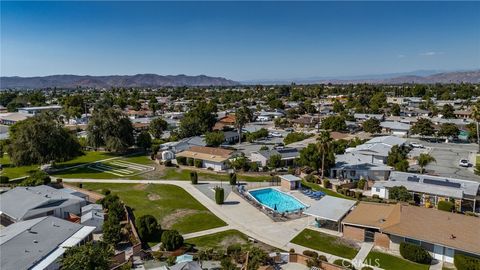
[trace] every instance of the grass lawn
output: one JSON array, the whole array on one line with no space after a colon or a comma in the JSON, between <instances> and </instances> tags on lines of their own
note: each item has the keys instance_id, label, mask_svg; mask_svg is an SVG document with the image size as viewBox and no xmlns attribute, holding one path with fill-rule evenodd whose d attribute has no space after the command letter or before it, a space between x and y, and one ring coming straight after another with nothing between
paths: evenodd
<instances>
[{"instance_id":1,"label":"grass lawn","mask_svg":"<svg viewBox=\"0 0 480 270\"><path fill-rule=\"evenodd\" d=\"M117 194L123 202L132 208L137 219L143 215L149 214L155 216L164 229L174 229L183 234L210 229L227 225L226 223L217 217L182 188L173 185L155 184L148 185L144 184L125 184L91 183L83 183L83 188L89 189L99 192L103 189L109 189L113 194Z\"/></svg>"},{"instance_id":2,"label":"grass lawn","mask_svg":"<svg viewBox=\"0 0 480 270\"><path fill-rule=\"evenodd\" d=\"M342 238L329 235L309 229L305 229L292 240L291 242L305 247L335 255L341 257L349 259L353 259L358 252L358 248L354 247L347 242Z\"/></svg>"},{"instance_id":3,"label":"grass lawn","mask_svg":"<svg viewBox=\"0 0 480 270\"><path fill-rule=\"evenodd\" d=\"M235 230L228 230L220 232L193 238L186 240L186 243L189 244L194 245L196 249L205 249L209 248L218 249L226 249L230 245L235 244L239 244L243 246L248 246L248 237L244 234L239 231Z\"/></svg>"},{"instance_id":4,"label":"grass lawn","mask_svg":"<svg viewBox=\"0 0 480 270\"><path fill-rule=\"evenodd\" d=\"M399 257L384 253L375 251L371 251L365 260L365 263L382 268L386 270L400 270L404 269L415 270L428 270L430 265L419 264L409 261Z\"/></svg>"},{"instance_id":5,"label":"grass lawn","mask_svg":"<svg viewBox=\"0 0 480 270\"><path fill-rule=\"evenodd\" d=\"M80 166L73 168L51 173L57 177L64 178L82 178L105 179L117 179L122 178L135 180L142 179L142 175L126 176L120 176L109 173L103 172L85 166L90 163L105 159L118 157L119 158L114 160L130 162L145 165L151 165L155 163L149 157L142 153L125 156L120 156L113 154L105 152L86 152L86 155L82 156L70 161L61 163L55 167L59 168L72 166ZM111 164L107 160L104 164L114 168L123 168L119 166Z\"/></svg>"},{"instance_id":6,"label":"grass lawn","mask_svg":"<svg viewBox=\"0 0 480 270\"><path fill-rule=\"evenodd\" d=\"M12 164L8 155L4 154L2 158L0 160L0 165L1 163L3 168L0 172L1 176L6 176L12 179L20 177L27 176L29 172L30 171L39 169L39 165L21 166L16 167Z\"/></svg>"},{"instance_id":7,"label":"grass lawn","mask_svg":"<svg viewBox=\"0 0 480 270\"><path fill-rule=\"evenodd\" d=\"M324 192L326 195L334 196L335 197L347 199L351 200L355 200L354 198L341 194L329 189L327 189L315 183L311 183L303 180L302 183L302 185L310 188L313 190L320 191Z\"/></svg>"},{"instance_id":8,"label":"grass lawn","mask_svg":"<svg viewBox=\"0 0 480 270\"><path fill-rule=\"evenodd\" d=\"M177 180L190 181L190 174L191 170L186 169L166 168L163 175L160 179L171 180ZM220 174L204 172L198 172L199 180L202 181L229 181L228 175L224 174ZM252 182L258 182L269 181L271 178L271 176L253 176L247 175L237 174L237 179L241 181Z\"/></svg>"}]
</instances>

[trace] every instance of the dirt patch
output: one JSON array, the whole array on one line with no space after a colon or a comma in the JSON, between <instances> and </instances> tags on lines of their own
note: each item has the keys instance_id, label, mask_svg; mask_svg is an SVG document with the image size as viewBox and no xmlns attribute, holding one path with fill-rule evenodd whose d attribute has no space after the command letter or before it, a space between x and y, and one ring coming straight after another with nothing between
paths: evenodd
<instances>
[{"instance_id":1,"label":"dirt patch","mask_svg":"<svg viewBox=\"0 0 480 270\"><path fill-rule=\"evenodd\" d=\"M136 184L138 185L134 185L133 188L133 189L138 190L145 190L148 186L148 184Z\"/></svg>"},{"instance_id":2,"label":"dirt patch","mask_svg":"<svg viewBox=\"0 0 480 270\"><path fill-rule=\"evenodd\" d=\"M220 246L225 247L227 247L234 244L243 244L247 243L247 241L241 237L237 235L232 235L234 236L229 236L224 238L220 243Z\"/></svg>"},{"instance_id":3,"label":"dirt patch","mask_svg":"<svg viewBox=\"0 0 480 270\"><path fill-rule=\"evenodd\" d=\"M147 196L150 201L155 201L161 199L161 197L157 194L149 193Z\"/></svg>"},{"instance_id":4,"label":"dirt patch","mask_svg":"<svg viewBox=\"0 0 480 270\"><path fill-rule=\"evenodd\" d=\"M164 228L168 229L180 219L186 216L196 214L201 212L203 211L191 209L178 209L166 216L162 219L161 224L162 228Z\"/></svg>"}]
</instances>

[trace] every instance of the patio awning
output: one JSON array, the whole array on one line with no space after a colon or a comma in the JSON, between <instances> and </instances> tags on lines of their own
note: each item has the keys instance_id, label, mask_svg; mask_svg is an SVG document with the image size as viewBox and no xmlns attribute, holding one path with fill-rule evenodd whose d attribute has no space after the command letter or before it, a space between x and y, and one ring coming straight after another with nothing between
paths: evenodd
<instances>
[{"instance_id":1,"label":"patio awning","mask_svg":"<svg viewBox=\"0 0 480 270\"><path fill-rule=\"evenodd\" d=\"M348 212L356 203L356 201L344 199L327 195L318 201L311 204L312 205L303 212L306 214L318 218L332 221L339 222Z\"/></svg>"}]
</instances>

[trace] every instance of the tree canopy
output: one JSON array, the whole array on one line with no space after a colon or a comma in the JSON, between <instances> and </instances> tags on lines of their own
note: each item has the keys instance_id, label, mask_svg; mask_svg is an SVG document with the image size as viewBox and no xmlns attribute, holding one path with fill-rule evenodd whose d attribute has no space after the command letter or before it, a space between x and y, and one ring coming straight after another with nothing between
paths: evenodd
<instances>
[{"instance_id":1,"label":"tree canopy","mask_svg":"<svg viewBox=\"0 0 480 270\"><path fill-rule=\"evenodd\" d=\"M160 118L156 118L152 120L149 125L149 131L152 135L153 137L157 139L161 138L162 135L164 131L168 128L168 124L164 119Z\"/></svg>"},{"instance_id":2,"label":"tree canopy","mask_svg":"<svg viewBox=\"0 0 480 270\"><path fill-rule=\"evenodd\" d=\"M117 152L124 152L131 146L134 144L133 127L131 122L127 116L120 111L109 108L105 109L99 109L95 110L88 124L87 129L88 136L87 143L94 148L105 147L107 150Z\"/></svg>"},{"instance_id":3,"label":"tree canopy","mask_svg":"<svg viewBox=\"0 0 480 270\"><path fill-rule=\"evenodd\" d=\"M212 131L214 132L209 132L205 133L205 142L207 146L216 147L220 146L225 140L225 136L223 132L221 131Z\"/></svg>"},{"instance_id":4,"label":"tree canopy","mask_svg":"<svg viewBox=\"0 0 480 270\"><path fill-rule=\"evenodd\" d=\"M426 118L419 118L417 122L411 127L411 130L412 134L418 134L422 136L430 136L434 134L435 130L434 130L432 121Z\"/></svg>"},{"instance_id":5,"label":"tree canopy","mask_svg":"<svg viewBox=\"0 0 480 270\"><path fill-rule=\"evenodd\" d=\"M375 118L371 118L366 120L362 123L363 130L366 132L373 133L380 133L382 128L381 128L379 120Z\"/></svg>"},{"instance_id":6,"label":"tree canopy","mask_svg":"<svg viewBox=\"0 0 480 270\"><path fill-rule=\"evenodd\" d=\"M63 258L61 259L62 269L71 270L106 270L110 269L110 257L114 255L113 249L107 245L101 242L96 243L89 242L83 245L70 247L66 250Z\"/></svg>"},{"instance_id":7,"label":"tree canopy","mask_svg":"<svg viewBox=\"0 0 480 270\"><path fill-rule=\"evenodd\" d=\"M200 135L212 129L216 122L216 118L217 106L212 102L207 103L205 102L200 102L183 116L185 117L181 119L179 129L179 136L183 138L195 136Z\"/></svg>"},{"instance_id":8,"label":"tree canopy","mask_svg":"<svg viewBox=\"0 0 480 270\"><path fill-rule=\"evenodd\" d=\"M65 129L55 118L48 114L41 114L16 123L10 129L10 144L7 150L13 164L18 165L45 164L51 161L65 161L82 154L80 145L75 137Z\"/></svg>"},{"instance_id":9,"label":"tree canopy","mask_svg":"<svg viewBox=\"0 0 480 270\"><path fill-rule=\"evenodd\" d=\"M324 129L334 131L343 131L347 129L346 122L345 124L345 120L343 117L335 115L334 115L324 118L321 122L321 128Z\"/></svg>"}]
</instances>

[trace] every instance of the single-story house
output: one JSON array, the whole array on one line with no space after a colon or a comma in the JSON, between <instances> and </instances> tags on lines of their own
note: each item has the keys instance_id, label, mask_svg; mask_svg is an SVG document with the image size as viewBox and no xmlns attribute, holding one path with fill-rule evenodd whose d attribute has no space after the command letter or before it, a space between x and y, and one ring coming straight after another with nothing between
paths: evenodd
<instances>
[{"instance_id":1,"label":"single-story house","mask_svg":"<svg viewBox=\"0 0 480 270\"><path fill-rule=\"evenodd\" d=\"M380 126L381 126L384 133L388 133L391 134L395 136L404 137L408 137L411 126L412 125L400 122L384 121L385 122L381 122Z\"/></svg>"},{"instance_id":2,"label":"single-story house","mask_svg":"<svg viewBox=\"0 0 480 270\"><path fill-rule=\"evenodd\" d=\"M197 146L193 146L189 148L189 149L179 153L177 153L176 157L182 157L191 158L195 160L202 160L202 168L210 168L216 171L221 171L227 169L227 162L233 155L234 151L220 148L209 147Z\"/></svg>"},{"instance_id":3,"label":"single-story house","mask_svg":"<svg viewBox=\"0 0 480 270\"><path fill-rule=\"evenodd\" d=\"M169 150L173 152L173 153L177 153L185 150L193 146L206 146L206 143L204 137L199 136L195 136L193 137L185 138L181 140L173 142L168 142L160 145L160 150L165 151L165 150Z\"/></svg>"},{"instance_id":4,"label":"single-story house","mask_svg":"<svg viewBox=\"0 0 480 270\"><path fill-rule=\"evenodd\" d=\"M480 183L472 181L466 180L412 173L393 171L390 175L388 181L382 181L376 182L372 188L372 195L377 195L381 198L389 199L389 189L398 186L403 186L413 194L414 199L417 204L428 207L436 207L438 202L453 199L455 202L456 209L460 211L470 211L479 212L480 206L477 202L480 198Z\"/></svg>"},{"instance_id":5,"label":"single-story house","mask_svg":"<svg viewBox=\"0 0 480 270\"><path fill-rule=\"evenodd\" d=\"M26 107L18 108L18 112L21 113L26 114L35 115L42 112L51 111L60 111L62 108L62 106L58 105L50 105L46 106L30 107Z\"/></svg>"},{"instance_id":6,"label":"single-story house","mask_svg":"<svg viewBox=\"0 0 480 270\"><path fill-rule=\"evenodd\" d=\"M346 153L353 153L365 155L371 157L371 163L378 163L385 164L387 160L388 154L393 146L397 145L401 146L405 144L406 140L405 139L389 135L391 136L383 136L375 137L371 139L363 144L359 145L354 148L350 148L346 149Z\"/></svg>"},{"instance_id":7,"label":"single-story house","mask_svg":"<svg viewBox=\"0 0 480 270\"><path fill-rule=\"evenodd\" d=\"M227 131L222 133L224 133L224 139L225 143L229 144L233 144L238 142L239 140L239 135L237 131Z\"/></svg>"},{"instance_id":8,"label":"single-story house","mask_svg":"<svg viewBox=\"0 0 480 270\"><path fill-rule=\"evenodd\" d=\"M386 165L381 162L375 162L372 156L362 154L355 152L351 152L341 155L337 155L335 165L330 170L330 176L334 178L356 180L358 180L362 178L366 179L379 181L380 180L387 180L392 170L392 168Z\"/></svg>"},{"instance_id":9,"label":"single-story house","mask_svg":"<svg viewBox=\"0 0 480 270\"><path fill-rule=\"evenodd\" d=\"M213 128L213 130L220 130L220 131L227 127L228 128L233 128L235 127L236 119L235 115L229 114L225 115L225 116L218 119Z\"/></svg>"},{"instance_id":10,"label":"single-story house","mask_svg":"<svg viewBox=\"0 0 480 270\"><path fill-rule=\"evenodd\" d=\"M399 253L400 243L405 242L415 244L423 247L430 252L436 260L453 263L454 254L461 253L480 257L480 236L479 232L480 224L480 218L432 209L402 204L384 204L360 202L345 218L342 222L344 238L364 242L373 242L375 246L383 248L395 253Z\"/></svg>"},{"instance_id":11,"label":"single-story house","mask_svg":"<svg viewBox=\"0 0 480 270\"><path fill-rule=\"evenodd\" d=\"M33 116L34 115L23 113L15 112L12 112L8 113L0 113L0 124L7 125L12 125L16 123L27 119L28 118Z\"/></svg>"},{"instance_id":12,"label":"single-story house","mask_svg":"<svg viewBox=\"0 0 480 270\"><path fill-rule=\"evenodd\" d=\"M279 175L279 176L281 183L281 187L286 190L293 190L297 189L301 187L301 181L302 179L296 176L289 174L285 174L287 175Z\"/></svg>"},{"instance_id":13,"label":"single-story house","mask_svg":"<svg viewBox=\"0 0 480 270\"><path fill-rule=\"evenodd\" d=\"M86 199L73 195L68 192L45 185L39 185L41 186L25 187L16 187L4 193L0 194L0 212L1 224L8 225L15 222L46 216L53 216L61 218L68 218L70 214L80 215L81 211L81 208L87 204Z\"/></svg>"},{"instance_id":14,"label":"single-story house","mask_svg":"<svg viewBox=\"0 0 480 270\"><path fill-rule=\"evenodd\" d=\"M292 125L293 123L294 127L302 128L306 127L311 128L315 128L319 121L319 117L312 116L308 115L303 115L293 120L292 121Z\"/></svg>"},{"instance_id":15,"label":"single-story house","mask_svg":"<svg viewBox=\"0 0 480 270\"><path fill-rule=\"evenodd\" d=\"M281 156L281 160L285 163L285 166L293 165L295 159L299 157L300 155L298 149L289 147L287 148L280 149L262 150L254 152L251 152L250 160L253 162L256 162L263 167L266 166L271 156L275 155L279 155Z\"/></svg>"},{"instance_id":16,"label":"single-story house","mask_svg":"<svg viewBox=\"0 0 480 270\"><path fill-rule=\"evenodd\" d=\"M380 121L383 121L385 116L383 115L385 114L370 114L356 113L355 112L354 117L357 122L362 122L369 119L376 119Z\"/></svg>"},{"instance_id":17,"label":"single-story house","mask_svg":"<svg viewBox=\"0 0 480 270\"><path fill-rule=\"evenodd\" d=\"M101 233L103 228L104 218L105 214L101 211L89 211L81 216L80 222L82 225L94 227L95 229L92 231L95 233Z\"/></svg>"},{"instance_id":18,"label":"single-story house","mask_svg":"<svg viewBox=\"0 0 480 270\"><path fill-rule=\"evenodd\" d=\"M0 269L5 270L28 269L42 269L55 270L61 268L61 259L67 248L83 244L92 239L92 233L95 228L74 223L51 216L47 216L19 222L0 230L0 261Z\"/></svg>"}]
</instances>

